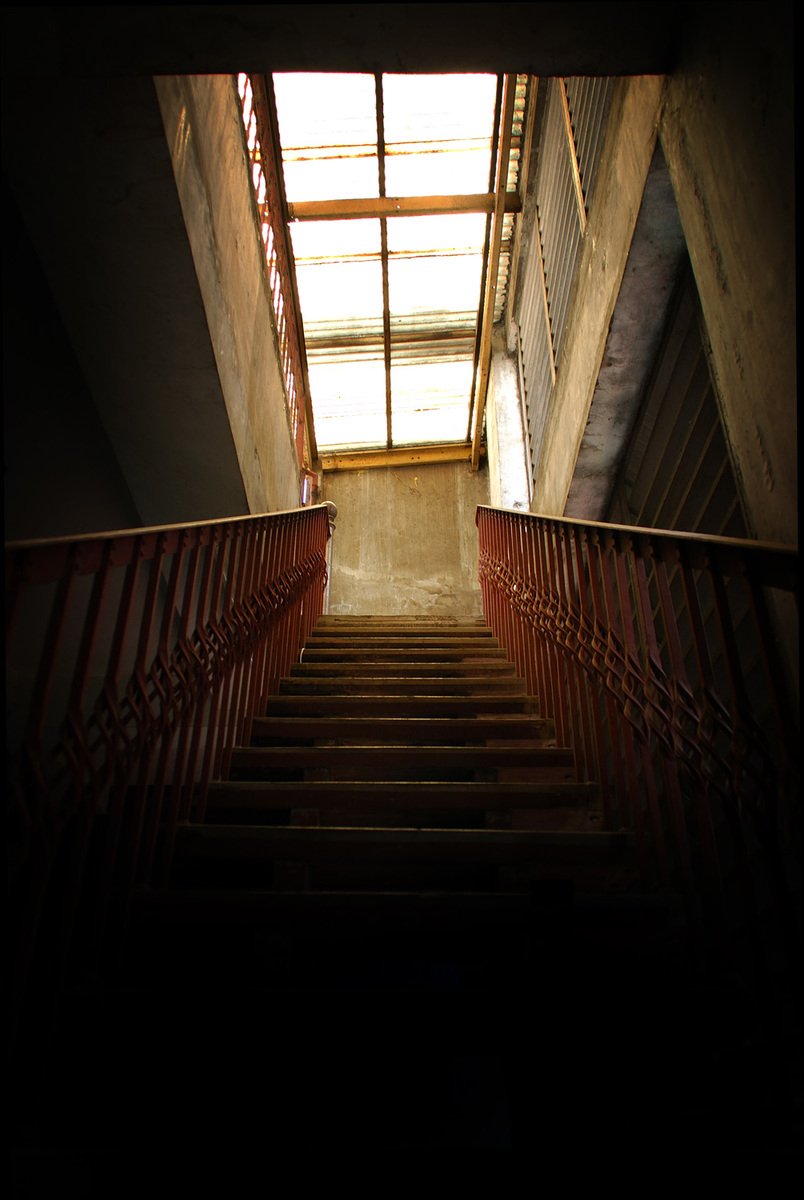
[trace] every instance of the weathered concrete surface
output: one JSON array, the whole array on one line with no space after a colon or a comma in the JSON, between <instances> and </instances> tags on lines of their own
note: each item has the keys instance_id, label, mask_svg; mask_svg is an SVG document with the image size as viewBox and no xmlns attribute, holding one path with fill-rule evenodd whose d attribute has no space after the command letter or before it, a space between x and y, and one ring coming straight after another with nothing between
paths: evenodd
<instances>
[{"instance_id":1,"label":"weathered concrete surface","mask_svg":"<svg viewBox=\"0 0 804 1200\"><path fill-rule=\"evenodd\" d=\"M563 515L589 520L600 520L604 516L622 455L628 442L664 328L669 304L684 256L684 240L666 163L657 145L646 183L643 198L587 421Z\"/></svg>"},{"instance_id":2,"label":"weathered concrete surface","mask_svg":"<svg viewBox=\"0 0 804 1200\"><path fill-rule=\"evenodd\" d=\"M244 514L248 509L181 213L152 79L59 80L57 99L59 135L47 138L47 153L33 153L29 91L14 84L3 89L4 167L104 428L143 524L158 524ZM59 502L46 475L41 471L31 483Z\"/></svg>"},{"instance_id":3,"label":"weathered concrete surface","mask_svg":"<svg viewBox=\"0 0 804 1200\"><path fill-rule=\"evenodd\" d=\"M233 78L227 76L168 77L155 79L179 195L232 434L251 512L293 508L299 503L299 477L284 395L267 274L258 226Z\"/></svg>"},{"instance_id":4,"label":"weathered concrete surface","mask_svg":"<svg viewBox=\"0 0 804 1200\"><path fill-rule=\"evenodd\" d=\"M711 368L749 524L756 537L792 543L797 541L796 354L793 57L792 5L710 4L697 9L694 36L667 86L659 132L674 186L712 351Z\"/></svg>"},{"instance_id":5,"label":"weathered concrete surface","mask_svg":"<svg viewBox=\"0 0 804 1200\"><path fill-rule=\"evenodd\" d=\"M529 466L527 457L518 371L515 357L507 353L504 334L495 330L492 347L492 359L486 408L486 435L490 504L496 507L529 510Z\"/></svg>"},{"instance_id":6,"label":"weathered concrete surface","mask_svg":"<svg viewBox=\"0 0 804 1200\"><path fill-rule=\"evenodd\" d=\"M475 518L477 504L489 504L488 475L484 468L474 474L465 462L343 472L324 473L323 498L337 504L338 513L332 548L332 572L330 592L330 613L420 614L481 616L481 600L477 577L477 536Z\"/></svg>"},{"instance_id":7,"label":"weathered concrete surface","mask_svg":"<svg viewBox=\"0 0 804 1200\"><path fill-rule=\"evenodd\" d=\"M14 202L4 194L3 214L5 238L2 275L3 305L4 442L5 494L4 518L6 539L43 538L138 526L141 522L50 294L49 288Z\"/></svg>"},{"instance_id":8,"label":"weathered concrete surface","mask_svg":"<svg viewBox=\"0 0 804 1200\"><path fill-rule=\"evenodd\" d=\"M539 475L534 484L532 511L559 516L564 512L599 373L603 362L606 342L629 253L654 148L663 81L655 76L618 80L614 90L594 197L580 258L575 291L557 368L557 374L546 424Z\"/></svg>"}]
</instances>

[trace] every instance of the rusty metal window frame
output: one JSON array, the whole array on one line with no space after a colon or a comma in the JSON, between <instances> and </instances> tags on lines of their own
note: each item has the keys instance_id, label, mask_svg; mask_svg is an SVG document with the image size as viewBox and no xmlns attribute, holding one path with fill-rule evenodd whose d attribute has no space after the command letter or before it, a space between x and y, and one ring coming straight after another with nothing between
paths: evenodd
<instances>
[{"instance_id":1,"label":"rusty metal window frame","mask_svg":"<svg viewBox=\"0 0 804 1200\"><path fill-rule=\"evenodd\" d=\"M292 248L287 233L282 175L276 168L276 125L270 83L262 76L240 73L235 79L250 174L267 272L284 390L291 434L299 467L306 472L317 458L314 429L311 417L306 358L296 290Z\"/></svg>"},{"instance_id":2,"label":"rusty metal window frame","mask_svg":"<svg viewBox=\"0 0 804 1200\"><path fill-rule=\"evenodd\" d=\"M514 316L521 331L521 350L530 436L530 451L533 485L539 472L543 434L559 367L560 357L597 169L613 83L613 78L554 77L543 81L544 87L539 89L540 127L534 194L535 203L532 239L527 263L519 267L523 273L521 289Z\"/></svg>"},{"instance_id":3,"label":"rusty metal window frame","mask_svg":"<svg viewBox=\"0 0 804 1200\"><path fill-rule=\"evenodd\" d=\"M506 82L511 99L506 111L505 160L486 193L475 195L388 197L385 185L386 150L383 75L373 75L377 129L375 151L379 180L376 198L365 196L349 199L297 199L293 191L284 211L290 223L377 219L381 230L378 260L381 270L382 294L382 320L377 331L355 327L351 336L355 356L376 358L386 374L383 402L384 435L381 442L378 429L371 450L345 446L327 450L320 460L325 469L343 469L342 463L365 460L365 465L379 465L406 455L418 462L423 448L429 458L440 449L447 458L468 457L475 467L482 451L483 342L487 340L493 320L500 318L505 297L516 213L521 207L517 187L527 76L509 76ZM399 359L400 324L389 310L389 266L393 253L389 233L389 217L433 215L462 212L485 214L487 233L481 256L484 267L477 313L465 329L409 330L407 340L413 339L407 358ZM466 440L446 443L435 438L423 442L404 436L395 436L391 422L397 415L393 403L391 372L413 354L417 361L451 360L463 342L468 342L471 381L469 399L469 430ZM333 328L323 339L317 335L308 347L311 354L335 353L343 340ZM498 81L498 102L492 125L493 161L499 156L501 76ZM363 137L357 150L367 154L372 148ZM486 312L489 296L495 301L492 320ZM283 111L281 94L277 127L279 133ZM497 225L496 238L489 238L488 229ZM488 259L497 244L493 263ZM311 373L315 362L309 357Z\"/></svg>"}]
</instances>

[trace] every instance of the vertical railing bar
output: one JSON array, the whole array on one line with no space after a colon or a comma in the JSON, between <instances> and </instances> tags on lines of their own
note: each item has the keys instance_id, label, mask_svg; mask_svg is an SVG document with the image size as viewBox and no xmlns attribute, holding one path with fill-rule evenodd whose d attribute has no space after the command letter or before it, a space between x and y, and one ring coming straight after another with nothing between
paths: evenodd
<instances>
[{"instance_id":1,"label":"vertical railing bar","mask_svg":"<svg viewBox=\"0 0 804 1200\"><path fill-rule=\"evenodd\" d=\"M250 549L248 535L242 527L237 527L236 565L233 574L232 589L229 601L229 624L233 635L232 664L228 679L226 717L223 728L224 738L218 771L219 779L229 778L233 751L237 741L242 691L247 668L246 659L248 648L244 600L250 561Z\"/></svg>"},{"instance_id":2,"label":"vertical railing bar","mask_svg":"<svg viewBox=\"0 0 804 1200\"><path fill-rule=\"evenodd\" d=\"M89 937L89 968L96 972L99 966L109 923L115 919L110 914L119 907L115 875L119 875L118 846L125 813L125 800L132 766L131 755L132 736L127 732L123 709L125 698L121 693L120 675L123 657L131 627L137 586L142 574L142 539L138 536L132 540L131 556L127 565L108 657L106 673L101 695L103 704L98 706L98 720L106 745L111 780L108 792L106 830L98 856L97 901Z\"/></svg>"},{"instance_id":3,"label":"vertical railing bar","mask_svg":"<svg viewBox=\"0 0 804 1200\"><path fill-rule=\"evenodd\" d=\"M609 829L612 815L609 779L603 742L598 692L593 675L594 636L594 609L590 599L586 576L590 569L587 538L585 532L577 527L571 527L571 533L574 543L574 557L576 565L576 581L581 621L579 636L586 641L584 652L588 665L586 679L590 718L592 726L592 751L605 825Z\"/></svg>"},{"instance_id":4,"label":"vertical railing bar","mask_svg":"<svg viewBox=\"0 0 804 1200\"><path fill-rule=\"evenodd\" d=\"M583 663L585 649L584 613L583 562L576 530L571 526L567 526L563 534L565 563L568 581L568 591L571 597L570 608L577 626L573 634L575 645L572 656L575 679L575 694L583 743L584 778L588 781L596 780L601 787L599 747L594 724L594 714L592 700L593 694Z\"/></svg>"},{"instance_id":5,"label":"vertical railing bar","mask_svg":"<svg viewBox=\"0 0 804 1200\"><path fill-rule=\"evenodd\" d=\"M252 665L250 674L248 698L241 731L242 744L248 745L251 740L254 716L261 709L260 700L263 683L264 662L266 651L266 610L263 598L264 546L266 527L265 522L260 522L253 530L253 561L250 588L250 602L254 624L254 632L257 639L252 651Z\"/></svg>"},{"instance_id":6,"label":"vertical railing bar","mask_svg":"<svg viewBox=\"0 0 804 1200\"><path fill-rule=\"evenodd\" d=\"M681 814L684 820L684 805L678 769L679 744L677 734L677 725L674 719L675 702L664 682L664 673L649 591L645 562L647 556L654 557L652 540L645 537L643 551L639 555L633 548L636 583L636 600L642 628L642 638L647 654L647 686L663 692L664 704L654 704L655 713L660 711L667 728L659 732L668 739L666 752L661 758L670 809ZM720 905L720 870L713 839L713 834L706 801L696 804L696 822L709 862L711 878L716 888L715 904ZM657 721L655 716L648 728L656 730ZM692 887L692 869L690 864L689 875ZM686 843L689 847L689 837L686 833Z\"/></svg>"},{"instance_id":7,"label":"vertical railing bar","mask_svg":"<svg viewBox=\"0 0 804 1200\"><path fill-rule=\"evenodd\" d=\"M610 612L619 612L619 628L623 644L623 673L620 682L626 696L631 696L625 711L625 721L637 742L638 756L642 764L642 781L651 799L655 796L655 776L648 746L646 714L642 705L633 694L626 689L626 680L630 679L632 690L641 673L638 660L634 622L631 611L630 591L623 544L630 549L630 539L623 540L612 534L606 540L613 562L610 597L611 603ZM643 862L647 865L647 847L642 796L643 787L638 786L638 774L635 760L635 786L631 796L631 816Z\"/></svg>"},{"instance_id":8,"label":"vertical railing bar","mask_svg":"<svg viewBox=\"0 0 804 1200\"><path fill-rule=\"evenodd\" d=\"M545 580L548 586L552 585L552 592L549 615L554 627L554 635L551 639L549 648L553 686L553 694L559 744L565 746L571 744L571 731L568 727L568 713L560 650L555 635L558 623L560 607L559 583L557 588L558 574L556 567L556 525L552 520L543 524L543 531L545 558Z\"/></svg>"},{"instance_id":9,"label":"vertical railing bar","mask_svg":"<svg viewBox=\"0 0 804 1200\"><path fill-rule=\"evenodd\" d=\"M148 694L147 660L154 623L163 561L167 547L166 534L158 534L155 539L150 571L132 678L127 691L130 704L135 712L139 711L136 696L139 695L139 706L151 712L151 700ZM127 906L124 918L127 922L133 886L143 882L142 838L145 826L149 783L155 750L155 733L150 731L139 748L139 769L134 797L129 805L133 810L131 820L132 835L126 841L126 859L124 873L127 884Z\"/></svg>"},{"instance_id":10,"label":"vertical railing bar","mask_svg":"<svg viewBox=\"0 0 804 1200\"><path fill-rule=\"evenodd\" d=\"M180 691L174 702L178 707L177 727L171 739L175 744L175 752L163 817L157 877L162 886L167 886L171 872L177 825L183 806L184 775L190 735L195 711L200 702L189 635L190 617L195 593L199 562L199 536L197 530L189 530L183 535L181 555L189 554L180 609L181 614L177 640L172 657L176 674L180 681ZM183 672L179 664L183 658Z\"/></svg>"},{"instance_id":11,"label":"vertical railing bar","mask_svg":"<svg viewBox=\"0 0 804 1200\"><path fill-rule=\"evenodd\" d=\"M254 588L257 565L257 526L252 523L246 529L241 589L238 607L240 614L241 644L239 659L237 699L234 724L231 736L231 746L243 745L245 731L249 724L249 706L252 692L255 644L258 631L258 621L254 597Z\"/></svg>"},{"instance_id":12,"label":"vertical railing bar","mask_svg":"<svg viewBox=\"0 0 804 1200\"><path fill-rule=\"evenodd\" d=\"M204 749L199 792L194 815L197 822L204 822L209 788L213 777L217 760L217 746L220 735L219 715L221 711L224 681L226 676L227 654L221 629L221 620L227 581L225 569L232 537L231 526L221 531L214 531L210 544L210 551L214 557L214 570L209 607L209 629L210 644L217 645L216 664L209 705L208 732Z\"/></svg>"},{"instance_id":13,"label":"vertical railing bar","mask_svg":"<svg viewBox=\"0 0 804 1200\"><path fill-rule=\"evenodd\" d=\"M550 604L550 598L548 590L548 577L545 560L545 544L546 532L544 522L538 521L535 526L534 549L533 549L538 578L538 592L537 601L540 614L540 637L542 669L542 680L541 699L551 720L553 720L556 740L560 745L562 736L562 721L557 709L552 666L552 647L545 633L545 623Z\"/></svg>"},{"instance_id":14,"label":"vertical railing bar","mask_svg":"<svg viewBox=\"0 0 804 1200\"><path fill-rule=\"evenodd\" d=\"M608 561L607 552L614 555L611 534L606 534L596 540L597 554L601 582L600 611L603 617L602 625L606 632L606 648L604 654L606 670L606 685L612 695L622 693L622 679L617 677L616 664L618 657L622 658L624 671L625 667L624 658L617 644L621 625L617 618L617 609L611 572ZM609 709L610 723L610 733L613 743L617 744L618 734L622 736L625 764L625 776L627 783L622 794L625 805L624 813L626 823L633 823L640 845L644 840L641 807L639 803L640 792L634 745L634 732L626 714L622 720L617 719L616 708L613 701Z\"/></svg>"},{"instance_id":15,"label":"vertical railing bar","mask_svg":"<svg viewBox=\"0 0 804 1200\"><path fill-rule=\"evenodd\" d=\"M51 690L54 682L59 655L65 632L66 617L75 582L79 550L77 545L72 545L69 550L53 603L30 704L30 717L25 742L31 749L40 745L44 731L45 717Z\"/></svg>"},{"instance_id":16,"label":"vertical railing bar","mask_svg":"<svg viewBox=\"0 0 804 1200\"><path fill-rule=\"evenodd\" d=\"M177 819L183 823L188 820L192 809L198 771L204 716L210 705L207 666L210 655L210 644L207 632L208 610L214 558L213 551L213 532L207 528L198 539L196 550L198 558L203 558L201 580L195 600L195 618L192 632L188 631L188 644L197 664L199 696L194 708L191 733L181 802Z\"/></svg>"},{"instance_id":17,"label":"vertical railing bar","mask_svg":"<svg viewBox=\"0 0 804 1200\"><path fill-rule=\"evenodd\" d=\"M187 547L187 533L181 533L172 552L172 562L162 616L157 654L152 668L151 677L158 694L160 706L159 734L160 748L143 831L143 852L142 867L144 880L150 884L159 851L160 838L164 833L164 819L168 811L165 801L170 756L175 742L176 730L174 711L176 704L176 686L168 639L176 619L178 590Z\"/></svg>"},{"instance_id":18,"label":"vertical railing bar","mask_svg":"<svg viewBox=\"0 0 804 1200\"><path fill-rule=\"evenodd\" d=\"M563 525L553 523L552 528L553 536L551 540L552 556L550 570L557 589L557 624L556 653L563 686L560 700L562 712L566 713L569 729L563 743L572 746L577 770L580 759L581 769L586 777L586 760L575 700L575 686L576 680L570 653L570 600L568 590L567 568Z\"/></svg>"}]
</instances>

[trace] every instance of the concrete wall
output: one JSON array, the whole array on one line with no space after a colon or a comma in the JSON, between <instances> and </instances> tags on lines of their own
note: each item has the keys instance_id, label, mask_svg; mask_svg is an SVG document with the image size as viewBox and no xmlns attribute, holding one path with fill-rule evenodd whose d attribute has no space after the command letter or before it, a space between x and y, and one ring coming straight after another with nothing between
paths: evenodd
<instances>
[{"instance_id":1,"label":"concrete wall","mask_svg":"<svg viewBox=\"0 0 804 1200\"><path fill-rule=\"evenodd\" d=\"M29 90L4 81L3 106L4 169L78 363L108 446L94 440L101 462L83 448L83 469L99 479L106 474L109 445L143 524L177 523L247 513L248 505L229 425L152 79L148 78L63 79L52 82L58 110L58 133L47 137L47 152L37 153ZM40 455L29 456L36 469L27 484L44 502L59 506L62 501ZM60 393L62 423L86 424L77 409L73 417L67 392ZM96 515L97 529L107 529L119 522L118 508ZM38 441L57 440L56 428L44 415ZM42 340L35 353L47 358L50 347ZM39 530L41 536L63 531L52 527ZM9 398L14 404L22 402L16 388ZM73 437L62 448L70 455Z\"/></svg>"},{"instance_id":2,"label":"concrete wall","mask_svg":"<svg viewBox=\"0 0 804 1200\"><path fill-rule=\"evenodd\" d=\"M180 201L207 320L218 373L250 511L258 512L296 507L299 502L299 475L285 403L266 268L257 222L234 83L232 76L172 76L155 79Z\"/></svg>"},{"instance_id":3,"label":"concrete wall","mask_svg":"<svg viewBox=\"0 0 804 1200\"><path fill-rule=\"evenodd\" d=\"M328 473L324 474L323 499L333 501L339 508L334 536L330 596L330 613L418 614L481 616L481 601L477 578L477 539L475 516L477 504L489 504L488 475L484 469L472 474L468 463L464 462Z\"/></svg>"},{"instance_id":4,"label":"concrete wall","mask_svg":"<svg viewBox=\"0 0 804 1200\"><path fill-rule=\"evenodd\" d=\"M517 359L507 352L504 335L496 330L493 339L493 351L485 414L486 428L487 466L489 478L489 503L495 507L528 510L530 497L529 471Z\"/></svg>"},{"instance_id":5,"label":"concrete wall","mask_svg":"<svg viewBox=\"0 0 804 1200\"><path fill-rule=\"evenodd\" d=\"M534 483L532 511L551 515L563 515L603 358L609 329L618 298L656 140L656 132L663 81L655 76L618 80L613 94L594 195L582 248L569 320L562 344L545 430L540 472Z\"/></svg>"},{"instance_id":6,"label":"concrete wall","mask_svg":"<svg viewBox=\"0 0 804 1200\"><path fill-rule=\"evenodd\" d=\"M711 368L749 525L754 535L768 540L797 541L797 482L793 49L792 11L785 5L700 5L693 38L667 85L660 130L711 345Z\"/></svg>"},{"instance_id":7,"label":"concrete wall","mask_svg":"<svg viewBox=\"0 0 804 1200\"><path fill-rule=\"evenodd\" d=\"M9 540L62 536L104 529L121 529L139 525L141 521L103 426L15 204L4 193L3 224L6 241L3 258L3 326L4 434L3 441L5 537Z\"/></svg>"}]
</instances>

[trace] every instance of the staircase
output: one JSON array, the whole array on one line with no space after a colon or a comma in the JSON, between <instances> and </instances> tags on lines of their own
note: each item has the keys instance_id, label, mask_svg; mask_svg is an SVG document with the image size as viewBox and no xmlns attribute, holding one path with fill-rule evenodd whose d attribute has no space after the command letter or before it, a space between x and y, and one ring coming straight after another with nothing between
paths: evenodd
<instances>
[{"instance_id":1,"label":"staircase","mask_svg":"<svg viewBox=\"0 0 804 1200\"><path fill-rule=\"evenodd\" d=\"M228 778L211 786L204 822L180 826L167 885L139 895L121 964L102 993L75 994L66 1019L70 1035L50 1103L68 1146L91 1134L109 1152L213 1137L216 1144L280 1151L344 1146L510 1150L572 1155L580 1130L588 1153L627 1140L647 1151L681 1136L688 1151L732 1129L727 1077L709 1067L735 1036L720 996L696 994L693 1020L681 910L674 896L640 891L631 834L605 828L597 788L576 778L572 753L560 745L488 628L478 622L382 617L324 617L246 744L232 754ZM70 1113L70 1081L79 1073L92 1100L79 1117Z\"/></svg>"}]
</instances>

